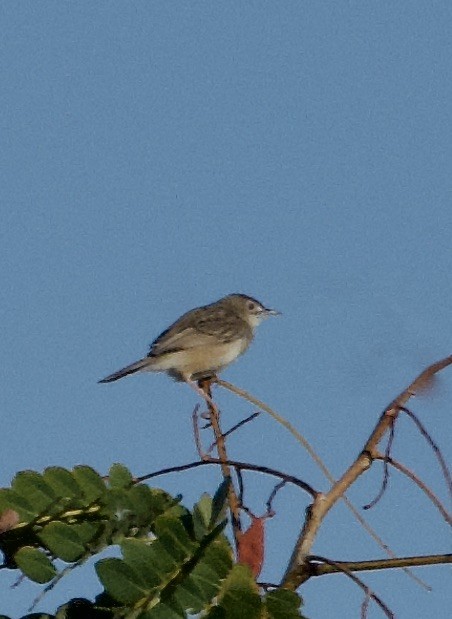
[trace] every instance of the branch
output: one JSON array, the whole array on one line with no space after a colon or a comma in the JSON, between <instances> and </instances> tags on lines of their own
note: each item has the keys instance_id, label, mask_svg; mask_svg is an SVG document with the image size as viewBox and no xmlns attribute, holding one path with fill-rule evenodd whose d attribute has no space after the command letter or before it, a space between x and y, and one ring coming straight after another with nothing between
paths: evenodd
<instances>
[{"instance_id":1,"label":"branch","mask_svg":"<svg viewBox=\"0 0 452 619\"><path fill-rule=\"evenodd\" d=\"M226 389L258 407L267 413L276 421L288 430L304 448L320 469L331 484L335 484L336 480L327 467L304 436L287 420L276 412L270 407L244 390L222 379L216 377L215 382ZM369 524L347 496L343 495L342 499L355 518L377 544L390 557L394 558L396 555ZM412 574L408 574L413 578L418 581Z\"/></svg>"},{"instance_id":2,"label":"branch","mask_svg":"<svg viewBox=\"0 0 452 619\"><path fill-rule=\"evenodd\" d=\"M278 414L270 407L244 390L239 388L232 384L216 377L215 382L235 394L258 407L270 415L273 419L286 428L305 449L322 471L331 484L335 484L336 480L324 463L307 440L288 420ZM369 535L386 554L392 558L396 558L395 554L369 524L345 494L342 499L355 518ZM408 575L426 589L429 589L423 582L406 569Z\"/></svg>"},{"instance_id":3,"label":"branch","mask_svg":"<svg viewBox=\"0 0 452 619\"><path fill-rule=\"evenodd\" d=\"M400 410L417 391L428 382L434 374L452 363L452 355L425 369L382 413L375 427L359 455L343 475L326 494L318 496L308 510L305 522L294 549L286 573L283 578L282 585L289 589L294 590L310 577L309 566L306 559L309 554L320 526L328 512L354 482L371 466L378 444L398 416Z\"/></svg>"},{"instance_id":4,"label":"branch","mask_svg":"<svg viewBox=\"0 0 452 619\"><path fill-rule=\"evenodd\" d=\"M201 460L205 460L206 456L202 448L202 446L199 429L198 416L199 408L199 404L197 404L194 409L192 413L192 418L194 438L195 445L199 456Z\"/></svg>"},{"instance_id":5,"label":"branch","mask_svg":"<svg viewBox=\"0 0 452 619\"><path fill-rule=\"evenodd\" d=\"M389 619L394 619L394 615L384 602L367 585L352 572L346 563L334 561L318 555L313 555L306 558L311 561L319 561L324 565L344 574L354 582L365 592L366 596L362 606L361 616L365 617L367 613L368 602L369 598L375 601L375 602L383 611Z\"/></svg>"},{"instance_id":6,"label":"branch","mask_svg":"<svg viewBox=\"0 0 452 619\"><path fill-rule=\"evenodd\" d=\"M443 456L439 447L428 432L416 415L412 411L402 405L400 408L415 424L422 435L426 440L432 449L437 459L440 466L447 485L448 491L452 499L452 478Z\"/></svg>"},{"instance_id":7,"label":"branch","mask_svg":"<svg viewBox=\"0 0 452 619\"><path fill-rule=\"evenodd\" d=\"M237 423L227 431L223 433L223 439L230 435L238 429L244 425L255 419L260 413L260 411L257 411L246 418ZM207 452L209 455L215 447L217 443L216 439L210 446Z\"/></svg>"},{"instance_id":8,"label":"branch","mask_svg":"<svg viewBox=\"0 0 452 619\"><path fill-rule=\"evenodd\" d=\"M391 457L381 454L375 454L374 460L382 460L391 465L400 472L405 475L415 483L427 496L440 512L447 524L452 525L452 515L449 514L447 510L442 504L438 498L426 484L411 470L400 462Z\"/></svg>"},{"instance_id":9,"label":"branch","mask_svg":"<svg viewBox=\"0 0 452 619\"><path fill-rule=\"evenodd\" d=\"M224 480L229 480L228 489L228 499L232 528L236 550L238 547L241 528L240 513L240 505L232 480L230 467L227 463L228 459L227 455L225 439L220 426L220 413L211 396L211 381L208 379L198 381L198 387L207 395L206 399L210 415L210 421L215 437L215 441Z\"/></svg>"},{"instance_id":10,"label":"branch","mask_svg":"<svg viewBox=\"0 0 452 619\"><path fill-rule=\"evenodd\" d=\"M313 555L308 556L306 560L310 562L311 576L318 576L335 573L339 573L343 571L341 567L345 568L352 572L365 571L372 571L386 569L398 569L408 567L417 567L430 565L447 564L452 563L452 554L444 554L440 555L416 556L391 559L372 560L355 562L349 561L334 561L334 564L317 563L318 559Z\"/></svg>"},{"instance_id":11,"label":"branch","mask_svg":"<svg viewBox=\"0 0 452 619\"><path fill-rule=\"evenodd\" d=\"M309 494L315 499L319 493L311 486L306 482L294 476L284 473L272 468L228 459L225 463L240 470L247 470L270 475L297 486ZM208 465L222 465L220 459L209 458L208 460L196 461L182 465L170 467L153 472L134 479L134 483L140 483L161 475L188 470Z\"/></svg>"},{"instance_id":12,"label":"branch","mask_svg":"<svg viewBox=\"0 0 452 619\"><path fill-rule=\"evenodd\" d=\"M389 479L389 469L388 462L395 433L395 418L390 428L390 433L388 442L385 451L385 455L383 459L383 478L381 486L379 491L376 497L372 501L362 507L366 510L373 508L380 500L383 496L387 488L388 483Z\"/></svg>"},{"instance_id":13,"label":"branch","mask_svg":"<svg viewBox=\"0 0 452 619\"><path fill-rule=\"evenodd\" d=\"M335 480L326 466L317 454L314 449L303 435L287 420L277 413L270 407L244 390L222 379L215 377L215 382L219 385L251 403L268 414L280 424L286 428L306 450L311 457L316 463L330 482L334 483Z\"/></svg>"}]
</instances>

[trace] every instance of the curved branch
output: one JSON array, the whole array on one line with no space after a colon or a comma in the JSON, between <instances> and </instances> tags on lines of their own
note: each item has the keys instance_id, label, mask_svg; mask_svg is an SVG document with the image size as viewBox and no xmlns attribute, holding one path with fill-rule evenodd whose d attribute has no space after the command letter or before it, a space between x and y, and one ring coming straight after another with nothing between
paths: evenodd
<instances>
[{"instance_id":1,"label":"curved branch","mask_svg":"<svg viewBox=\"0 0 452 619\"><path fill-rule=\"evenodd\" d=\"M296 477L265 466L256 465L248 463L232 460L225 461L229 466L244 470L258 472L276 477L299 487L315 499L319 494L312 486ZM219 459L210 458L206 460L197 461L182 465L170 467L163 469L135 478L133 483L139 483L153 478L159 476L171 473L183 471L208 465L222 465Z\"/></svg>"},{"instance_id":2,"label":"curved branch","mask_svg":"<svg viewBox=\"0 0 452 619\"><path fill-rule=\"evenodd\" d=\"M400 462L391 457L387 457L382 454L377 454L373 457L376 459L385 461L414 482L427 496L437 508L445 520L450 525L452 525L452 516L442 504L438 498L424 482L411 470Z\"/></svg>"},{"instance_id":3,"label":"curved branch","mask_svg":"<svg viewBox=\"0 0 452 619\"><path fill-rule=\"evenodd\" d=\"M414 423L422 435L426 440L432 449L437 459L444 476L449 493L452 499L452 478L444 458L439 447L416 415L409 409L401 405L400 410L407 414Z\"/></svg>"},{"instance_id":4,"label":"curved branch","mask_svg":"<svg viewBox=\"0 0 452 619\"><path fill-rule=\"evenodd\" d=\"M362 507L366 510L373 508L380 500L383 496L387 488L389 480L389 473L388 460L390 456L391 449L395 434L395 418L390 428L390 433L387 445L385 451L385 455L383 459L384 468L383 473L383 477L380 489L376 496L372 501Z\"/></svg>"}]
</instances>

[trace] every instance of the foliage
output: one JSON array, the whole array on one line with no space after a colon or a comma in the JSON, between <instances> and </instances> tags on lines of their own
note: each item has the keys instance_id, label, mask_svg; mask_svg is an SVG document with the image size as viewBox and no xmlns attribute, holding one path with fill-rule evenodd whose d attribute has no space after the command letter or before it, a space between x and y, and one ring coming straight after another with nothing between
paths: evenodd
<instances>
[{"instance_id":1,"label":"foliage","mask_svg":"<svg viewBox=\"0 0 452 619\"><path fill-rule=\"evenodd\" d=\"M43 592L55 586L65 574L107 548L118 546L122 557L101 558L95 562L95 571L104 590L92 601L82 598L72 599L57 610L55 615L36 613L25 615L24 619L179 619L193 615L216 619L238 619L245 616L249 619L287 619L299 617L300 597L292 592L278 589L262 596L248 567L233 563L231 546L223 532L225 524L226 481L221 485L213 499L204 494L191 512L180 504L180 498L175 498L161 490L136 482L125 466L114 464L106 480L89 466L77 466L72 471L59 467L49 467L41 474L34 471L24 471L17 474L9 488L0 489L0 549L3 554L3 567L14 570L38 584L47 584Z\"/></svg>"}]
</instances>

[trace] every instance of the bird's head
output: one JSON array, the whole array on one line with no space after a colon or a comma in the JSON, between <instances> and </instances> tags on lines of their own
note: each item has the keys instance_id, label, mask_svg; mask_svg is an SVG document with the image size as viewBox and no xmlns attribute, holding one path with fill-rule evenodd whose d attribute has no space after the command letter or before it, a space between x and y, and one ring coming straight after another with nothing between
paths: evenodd
<instances>
[{"instance_id":1,"label":"bird's head","mask_svg":"<svg viewBox=\"0 0 452 619\"><path fill-rule=\"evenodd\" d=\"M255 328L257 326L266 318L270 316L279 315L280 312L265 307L264 305L254 298L240 293L236 293L226 296L225 298L237 314L249 324L251 328Z\"/></svg>"}]
</instances>

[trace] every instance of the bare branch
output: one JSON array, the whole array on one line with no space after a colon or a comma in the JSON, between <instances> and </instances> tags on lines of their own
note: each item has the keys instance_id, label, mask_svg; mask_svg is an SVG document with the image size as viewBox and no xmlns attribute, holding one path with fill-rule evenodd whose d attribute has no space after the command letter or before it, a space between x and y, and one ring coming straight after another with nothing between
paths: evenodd
<instances>
[{"instance_id":1,"label":"bare branch","mask_svg":"<svg viewBox=\"0 0 452 619\"><path fill-rule=\"evenodd\" d=\"M389 474L388 459L389 459L395 432L395 421L394 419L390 429L390 433L389 437L385 451L385 455L383 459L384 467L383 479L382 482L381 487L376 497L369 503L363 506L363 510L368 510L376 505L382 497L387 487L389 478Z\"/></svg>"},{"instance_id":2,"label":"bare branch","mask_svg":"<svg viewBox=\"0 0 452 619\"><path fill-rule=\"evenodd\" d=\"M392 569L400 569L406 567L417 567L452 563L452 554L442 554L440 555L432 555L403 557L392 559L371 560L352 562L354 561L335 561L331 563L310 563L311 572L311 576L319 576L341 572L344 567L352 572L369 571ZM314 556L310 555L309 560L314 560Z\"/></svg>"},{"instance_id":3,"label":"bare branch","mask_svg":"<svg viewBox=\"0 0 452 619\"><path fill-rule=\"evenodd\" d=\"M260 411L257 411L246 418L242 420L225 432L224 431L223 437L225 438L230 435L239 428L249 422L255 419L260 413ZM209 447L208 452L206 453L211 453L212 449L213 450L217 443L217 441L214 441Z\"/></svg>"},{"instance_id":4,"label":"bare branch","mask_svg":"<svg viewBox=\"0 0 452 619\"><path fill-rule=\"evenodd\" d=\"M412 480L427 496L438 509L445 520L450 525L452 525L452 516L442 504L438 498L426 484L411 470L400 462L391 457L387 458L385 455L379 454L375 454L374 459L377 460L384 460L389 464Z\"/></svg>"},{"instance_id":5,"label":"bare branch","mask_svg":"<svg viewBox=\"0 0 452 619\"><path fill-rule=\"evenodd\" d=\"M444 458L439 447L428 432L425 427L414 413L409 409L401 405L400 410L407 414L413 421L421 433L427 441L431 447L435 454L442 470L448 489L449 493L452 498L452 478Z\"/></svg>"},{"instance_id":6,"label":"bare branch","mask_svg":"<svg viewBox=\"0 0 452 619\"><path fill-rule=\"evenodd\" d=\"M319 494L315 489L306 482L292 475L290 475L269 467L232 460L225 461L229 466L237 468L241 470L247 470L270 475L279 478L300 488L309 494L314 498ZM136 478L134 479L134 483L140 483L159 476L192 469L208 465L221 465L220 459L209 458L208 460L200 461L196 461L182 465L165 468Z\"/></svg>"},{"instance_id":7,"label":"bare branch","mask_svg":"<svg viewBox=\"0 0 452 619\"><path fill-rule=\"evenodd\" d=\"M452 355L430 366L425 370L384 410L360 454L340 478L327 493L316 498L308 511L305 522L291 557L288 568L282 582L283 586L293 590L310 577L309 570L306 564L306 558L309 554L319 528L326 515L333 506L344 494L351 485L371 466L378 444L391 426L400 410L425 382L436 372L452 364Z\"/></svg>"},{"instance_id":8,"label":"bare branch","mask_svg":"<svg viewBox=\"0 0 452 619\"><path fill-rule=\"evenodd\" d=\"M206 460L206 455L203 451L200 437L198 419L199 404L197 404L194 409L192 415L193 428L195 445L199 456L201 460Z\"/></svg>"},{"instance_id":9,"label":"bare branch","mask_svg":"<svg viewBox=\"0 0 452 619\"><path fill-rule=\"evenodd\" d=\"M361 616L365 617L367 609L367 599L370 598L377 603L389 619L394 619L394 614L381 599L380 597L375 594L371 588L367 585L350 570L346 564L330 560L324 557L317 555L311 555L305 558L312 565L312 561L317 561L335 568L337 572L341 572L344 574L354 582L365 592L366 596L362 606Z\"/></svg>"},{"instance_id":10,"label":"bare branch","mask_svg":"<svg viewBox=\"0 0 452 619\"><path fill-rule=\"evenodd\" d=\"M211 381L207 379L198 381L198 386L205 394L210 416L210 421L215 436L215 440L221 468L224 480L228 479L232 482L228 484L228 495L229 509L231 517L231 522L236 548L238 548L239 538L239 534L241 530L240 511L240 504L234 487L232 481L230 467L227 463L228 460L225 439L220 426L220 414L219 410L212 399L211 390Z\"/></svg>"},{"instance_id":11,"label":"bare branch","mask_svg":"<svg viewBox=\"0 0 452 619\"><path fill-rule=\"evenodd\" d=\"M234 467L236 473L239 492L238 493L238 498L239 502L243 509L244 497L244 487L243 478L240 467Z\"/></svg>"},{"instance_id":12,"label":"bare branch","mask_svg":"<svg viewBox=\"0 0 452 619\"><path fill-rule=\"evenodd\" d=\"M287 480L283 480L277 484L272 491L266 503L267 513L267 515L272 516L274 515L274 512L272 506L273 501L280 489L281 490L285 485Z\"/></svg>"}]
</instances>

